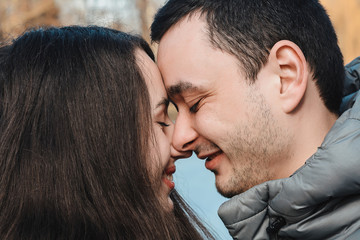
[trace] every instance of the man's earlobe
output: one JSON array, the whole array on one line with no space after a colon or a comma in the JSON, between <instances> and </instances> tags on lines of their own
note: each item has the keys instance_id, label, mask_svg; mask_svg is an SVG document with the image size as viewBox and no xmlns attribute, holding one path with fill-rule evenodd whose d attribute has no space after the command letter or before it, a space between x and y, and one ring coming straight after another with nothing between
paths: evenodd
<instances>
[{"instance_id":1,"label":"man's earlobe","mask_svg":"<svg viewBox=\"0 0 360 240\"><path fill-rule=\"evenodd\" d=\"M281 40L274 45L270 52L269 58L277 65L278 72L280 80L280 87L279 91L282 110L286 113L290 113L294 111L300 104L305 94L309 75L307 62L300 48L294 43L290 41L286 40Z\"/></svg>"}]
</instances>

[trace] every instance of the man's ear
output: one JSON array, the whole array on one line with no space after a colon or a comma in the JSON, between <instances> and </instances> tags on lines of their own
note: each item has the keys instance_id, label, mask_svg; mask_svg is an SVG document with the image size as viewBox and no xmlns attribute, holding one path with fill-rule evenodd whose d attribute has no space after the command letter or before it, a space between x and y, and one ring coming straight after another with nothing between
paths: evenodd
<instances>
[{"instance_id":1,"label":"man's ear","mask_svg":"<svg viewBox=\"0 0 360 240\"><path fill-rule=\"evenodd\" d=\"M278 72L280 79L280 86L279 91L282 110L286 113L290 113L296 109L299 105L304 96L307 87L308 79L309 75L308 66L303 53L299 47L294 43L290 41L286 40L281 40L274 45L271 50L269 56L269 60L275 65L279 72Z\"/></svg>"}]
</instances>

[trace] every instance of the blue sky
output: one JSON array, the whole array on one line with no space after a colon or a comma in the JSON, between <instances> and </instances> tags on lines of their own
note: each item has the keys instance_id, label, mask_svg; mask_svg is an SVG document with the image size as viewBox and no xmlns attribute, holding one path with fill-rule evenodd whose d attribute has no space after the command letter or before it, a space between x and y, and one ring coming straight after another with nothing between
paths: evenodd
<instances>
[{"instance_id":1,"label":"blue sky","mask_svg":"<svg viewBox=\"0 0 360 240\"><path fill-rule=\"evenodd\" d=\"M206 223L208 223L218 236L218 240L232 240L227 230L218 216L217 211L219 207L227 198L222 197L217 191L215 187L215 179L214 174L206 169L204 165L204 161L197 158L195 154L191 158L185 159L181 159L175 162L177 168L174 175L175 187L182 196Z\"/></svg>"}]
</instances>

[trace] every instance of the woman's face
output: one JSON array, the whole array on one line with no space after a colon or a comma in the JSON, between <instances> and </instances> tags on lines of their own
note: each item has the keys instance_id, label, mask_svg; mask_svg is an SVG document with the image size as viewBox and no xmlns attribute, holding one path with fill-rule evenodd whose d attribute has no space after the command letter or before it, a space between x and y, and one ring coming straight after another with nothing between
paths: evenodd
<instances>
[{"instance_id":1,"label":"woman's face","mask_svg":"<svg viewBox=\"0 0 360 240\"><path fill-rule=\"evenodd\" d=\"M168 102L167 94L163 84L161 76L157 66L149 56L142 50L138 49L136 52L136 59L144 77L149 91L152 116L153 124L152 124L155 140L153 145L150 146L151 151L151 156L149 164L153 179L152 180L155 186L159 186L159 199L166 209L173 209L173 203L169 196L170 192L174 189L175 184L174 184L172 175L175 171L174 158L171 157L170 150L171 148L170 141L173 129L173 125L167 114Z\"/></svg>"}]
</instances>

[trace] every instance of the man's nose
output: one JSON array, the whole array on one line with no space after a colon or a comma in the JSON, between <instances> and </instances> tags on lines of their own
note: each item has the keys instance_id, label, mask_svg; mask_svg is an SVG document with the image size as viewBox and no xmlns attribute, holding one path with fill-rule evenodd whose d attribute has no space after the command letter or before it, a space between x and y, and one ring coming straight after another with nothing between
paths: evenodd
<instances>
[{"instance_id":1,"label":"man's nose","mask_svg":"<svg viewBox=\"0 0 360 240\"><path fill-rule=\"evenodd\" d=\"M191 116L184 115L180 114L178 114L175 124L172 139L172 145L176 151L190 156L196 145L196 141L199 136L195 129L193 127Z\"/></svg>"},{"instance_id":2,"label":"man's nose","mask_svg":"<svg viewBox=\"0 0 360 240\"><path fill-rule=\"evenodd\" d=\"M192 151L180 151L175 148L172 144L172 142L174 131L175 126L174 123L171 122L167 128L165 133L168 139L169 139L170 145L170 152L171 156L175 161L178 159L183 158L187 158L191 156L192 155Z\"/></svg>"}]
</instances>

